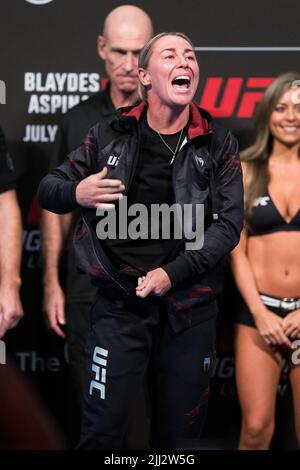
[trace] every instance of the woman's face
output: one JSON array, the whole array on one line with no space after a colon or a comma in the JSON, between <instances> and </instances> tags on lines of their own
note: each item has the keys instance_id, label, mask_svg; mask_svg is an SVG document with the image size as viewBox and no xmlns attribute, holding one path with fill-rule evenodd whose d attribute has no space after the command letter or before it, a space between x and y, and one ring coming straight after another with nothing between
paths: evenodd
<instances>
[{"instance_id":1,"label":"woman's face","mask_svg":"<svg viewBox=\"0 0 300 470\"><path fill-rule=\"evenodd\" d=\"M154 104L164 104L170 107L183 107L191 103L197 88L199 80L199 67L192 47L183 37L169 35L159 39L154 43L152 52L147 69L140 69L140 79L144 85L148 87L148 97L149 105Z\"/></svg>"},{"instance_id":2,"label":"woman's face","mask_svg":"<svg viewBox=\"0 0 300 470\"><path fill-rule=\"evenodd\" d=\"M274 138L285 145L289 146L300 145L300 103L294 103L300 100L295 100L295 89L289 89L282 95L270 117L270 131Z\"/></svg>"}]
</instances>

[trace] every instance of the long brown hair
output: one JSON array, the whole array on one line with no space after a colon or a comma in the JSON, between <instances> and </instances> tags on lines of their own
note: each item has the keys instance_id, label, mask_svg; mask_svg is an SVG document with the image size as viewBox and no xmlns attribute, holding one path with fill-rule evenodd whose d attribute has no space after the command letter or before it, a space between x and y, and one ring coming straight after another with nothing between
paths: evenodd
<instances>
[{"instance_id":1,"label":"long brown hair","mask_svg":"<svg viewBox=\"0 0 300 470\"><path fill-rule=\"evenodd\" d=\"M255 199L263 195L267 187L269 182L268 159L272 151L273 143L273 137L270 131L269 122L270 124L270 117L280 99L285 92L291 88L294 82L300 80L300 74L292 72L288 72L277 77L266 90L262 99L258 106L255 122L256 134L256 139L253 145L241 152L241 159L247 163L246 167L245 188L245 211L246 221L249 219ZM299 158L300 156L300 148L299 150Z\"/></svg>"}]
</instances>

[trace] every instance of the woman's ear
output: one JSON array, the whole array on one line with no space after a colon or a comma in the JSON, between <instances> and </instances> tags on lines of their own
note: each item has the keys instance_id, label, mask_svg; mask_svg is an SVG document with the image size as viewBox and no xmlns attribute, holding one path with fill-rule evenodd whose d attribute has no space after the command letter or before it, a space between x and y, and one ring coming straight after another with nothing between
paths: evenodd
<instances>
[{"instance_id":1,"label":"woman's ear","mask_svg":"<svg viewBox=\"0 0 300 470\"><path fill-rule=\"evenodd\" d=\"M145 86L149 86L151 83L151 78L147 70L143 69L144 68L139 68L138 71L138 76L141 83L141 84Z\"/></svg>"}]
</instances>

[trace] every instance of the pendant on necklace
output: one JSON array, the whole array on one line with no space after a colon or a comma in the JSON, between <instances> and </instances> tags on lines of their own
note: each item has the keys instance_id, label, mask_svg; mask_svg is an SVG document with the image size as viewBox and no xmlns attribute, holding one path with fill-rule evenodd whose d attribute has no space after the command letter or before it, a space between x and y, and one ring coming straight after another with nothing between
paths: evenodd
<instances>
[{"instance_id":1,"label":"pendant on necklace","mask_svg":"<svg viewBox=\"0 0 300 470\"><path fill-rule=\"evenodd\" d=\"M175 158L175 155L177 154L174 153L170 162L170 165L172 165Z\"/></svg>"}]
</instances>

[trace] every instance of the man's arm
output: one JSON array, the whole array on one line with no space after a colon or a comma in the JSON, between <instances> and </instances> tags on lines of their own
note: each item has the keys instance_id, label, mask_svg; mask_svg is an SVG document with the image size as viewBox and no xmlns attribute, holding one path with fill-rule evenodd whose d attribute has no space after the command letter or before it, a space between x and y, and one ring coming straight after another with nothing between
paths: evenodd
<instances>
[{"instance_id":1,"label":"man's arm","mask_svg":"<svg viewBox=\"0 0 300 470\"><path fill-rule=\"evenodd\" d=\"M66 214L62 216L49 212L46 210L42 210L41 219L41 234L43 265L43 284L44 288L43 299L43 310L46 316L46 320L49 327L59 336L64 338L65 334L59 325L65 325L65 296L60 284L59 277L59 270L60 258L65 245L65 242L71 227L72 218L72 214Z\"/></svg>"},{"instance_id":2,"label":"man's arm","mask_svg":"<svg viewBox=\"0 0 300 470\"><path fill-rule=\"evenodd\" d=\"M42 209L40 226L41 232L41 248L43 260L43 309L47 326L55 332L59 336L63 338L66 336L60 326L65 324L65 295L60 284L59 272L60 260L68 236L71 228L72 214L67 214L60 216ZM57 130L53 152L50 164L52 168L59 166L66 158L69 152L68 150L67 137L69 131L68 126L68 121L63 120L62 124Z\"/></svg>"},{"instance_id":3,"label":"man's arm","mask_svg":"<svg viewBox=\"0 0 300 470\"><path fill-rule=\"evenodd\" d=\"M2 338L7 331L15 326L23 316L23 312L19 294L21 282L20 277L20 268L22 245L22 227L20 210L18 204L15 190L10 190L0 194L0 218L1 222L0 239L0 338Z\"/></svg>"}]
</instances>

